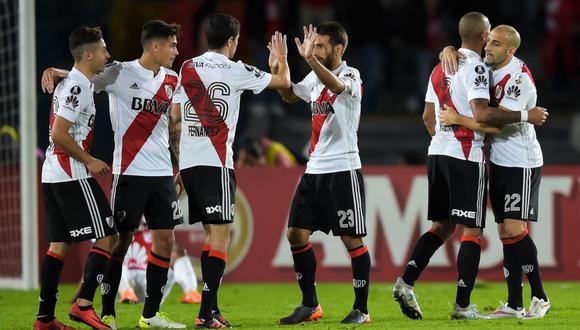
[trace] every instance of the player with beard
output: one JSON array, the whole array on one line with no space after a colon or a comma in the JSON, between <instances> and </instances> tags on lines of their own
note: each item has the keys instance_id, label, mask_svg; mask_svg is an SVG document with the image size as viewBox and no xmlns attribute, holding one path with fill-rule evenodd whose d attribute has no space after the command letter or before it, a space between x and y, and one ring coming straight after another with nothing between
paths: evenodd
<instances>
[{"instance_id":1,"label":"player with beard","mask_svg":"<svg viewBox=\"0 0 580 330\"><path fill-rule=\"evenodd\" d=\"M295 103L301 100L310 103L312 114L312 133L307 168L296 190L290 209L287 235L294 261L294 269L302 294L302 302L290 315L279 320L279 325L296 324L320 319L324 316L316 294L316 259L313 248L309 240L312 233L317 230L339 236L351 256L355 300L351 312L340 322L350 324L370 323L371 319L367 306L369 285L370 255L362 239L366 235L364 185L357 142L357 133L361 111L362 83L358 70L348 66L342 58L347 47L348 37L343 27L335 22L326 22L315 27L304 27L304 37L302 43L297 37L295 41L299 52L312 70L301 82L279 91L285 102ZM270 61L272 73L277 71L277 61Z\"/></svg>"},{"instance_id":2,"label":"player with beard","mask_svg":"<svg viewBox=\"0 0 580 330\"><path fill-rule=\"evenodd\" d=\"M529 221L536 222L538 218L538 208L539 188L543 163L542 151L532 124L522 122L503 126L500 132L489 137L491 147L490 158L490 197L504 253L504 273L508 288L508 296L507 303L500 305L489 317L494 318L522 318L527 319L544 317L550 308L550 302L543 289L535 244L528 232L527 225ZM534 79L527 65L514 55L521 44L520 34L512 26L500 25L493 29L485 49L485 63L491 67L493 74L491 92L493 102L505 111L524 111L532 108L536 105L537 95ZM459 115L453 111L444 111L440 117L445 125L459 125L478 130L478 124L474 119ZM530 283L532 300L527 313L523 307L522 290L522 273L525 273Z\"/></svg>"}]
</instances>

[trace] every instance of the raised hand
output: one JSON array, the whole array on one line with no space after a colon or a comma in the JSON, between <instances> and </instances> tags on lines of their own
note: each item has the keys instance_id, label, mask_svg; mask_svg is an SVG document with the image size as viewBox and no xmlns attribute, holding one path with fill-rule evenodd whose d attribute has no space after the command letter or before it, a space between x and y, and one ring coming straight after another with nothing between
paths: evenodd
<instances>
[{"instance_id":1,"label":"raised hand","mask_svg":"<svg viewBox=\"0 0 580 330\"><path fill-rule=\"evenodd\" d=\"M272 42L273 41L269 41L267 47L269 51L270 51L268 60L268 64L272 73L274 74L278 72L279 64L276 56L273 49Z\"/></svg>"},{"instance_id":2,"label":"raised hand","mask_svg":"<svg viewBox=\"0 0 580 330\"><path fill-rule=\"evenodd\" d=\"M278 66L281 61L286 61L288 51L287 46L287 37L280 32L276 31L272 36L270 41L267 46L270 51L270 54L268 62L270 67L273 71L278 69Z\"/></svg>"},{"instance_id":3,"label":"raised hand","mask_svg":"<svg viewBox=\"0 0 580 330\"><path fill-rule=\"evenodd\" d=\"M312 56L315 44L315 41L318 35L315 26L314 28L311 23L308 27L304 26L303 29L304 33L304 37L302 42L300 42L300 39L296 37L295 40L296 45L301 56L305 59L310 59Z\"/></svg>"}]
</instances>

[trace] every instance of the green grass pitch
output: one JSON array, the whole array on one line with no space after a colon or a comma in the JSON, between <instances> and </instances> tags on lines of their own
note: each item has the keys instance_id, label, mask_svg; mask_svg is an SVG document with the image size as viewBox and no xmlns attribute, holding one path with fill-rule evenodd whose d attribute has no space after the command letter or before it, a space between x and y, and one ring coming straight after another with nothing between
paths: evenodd
<instances>
[{"instance_id":1,"label":"green grass pitch","mask_svg":"<svg viewBox=\"0 0 580 330\"><path fill-rule=\"evenodd\" d=\"M455 295L455 285L451 283L435 283L419 282L416 291L425 318L419 321L409 320L401 314L398 306L391 296L392 283L371 283L369 308L372 318L372 324L355 327L367 329L446 329L451 328L498 329L502 330L535 328L540 329L580 329L580 282L549 282L545 284L546 291L552 302L552 309L545 319L524 321L511 319L507 320L450 321L449 317ZM353 329L355 326L340 326L339 321L351 310L353 298L352 286L348 282L340 283L318 283L318 295L325 315L320 322L296 326L276 326L276 320L290 313L300 300L299 290L297 284L228 284L226 279L220 290L219 302L225 316L238 329L271 329L276 328L299 329ZM0 290L0 329L31 329L38 306L38 291L26 291ZM499 305L499 301L506 298L506 290L505 283L487 283L478 283L472 295L472 303L478 304L480 311L489 312ZM174 320L185 323L192 329L199 305L179 304L180 290L177 286L161 309L169 314ZM144 305L117 305L117 322L121 329L135 329L143 306ZM82 329L86 327L68 320L69 301L74 291L74 285L61 285L57 310L57 317L69 325ZM524 303L529 305L529 285L524 287ZM96 300L97 311L100 312L100 296Z\"/></svg>"}]
</instances>

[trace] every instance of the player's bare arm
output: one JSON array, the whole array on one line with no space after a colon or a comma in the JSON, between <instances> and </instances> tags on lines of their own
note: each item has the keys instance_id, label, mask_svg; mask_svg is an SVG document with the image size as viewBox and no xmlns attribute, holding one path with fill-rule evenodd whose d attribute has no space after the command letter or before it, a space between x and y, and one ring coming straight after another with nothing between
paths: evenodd
<instances>
[{"instance_id":1,"label":"player's bare arm","mask_svg":"<svg viewBox=\"0 0 580 330\"><path fill-rule=\"evenodd\" d=\"M472 130L481 132L489 134L496 134L501 131L501 127L490 126L480 123L476 122L473 118L461 115L454 109L446 105L445 104L445 109L440 112L440 117L441 123L445 126L460 125Z\"/></svg>"},{"instance_id":2,"label":"player's bare arm","mask_svg":"<svg viewBox=\"0 0 580 330\"><path fill-rule=\"evenodd\" d=\"M545 108L537 106L528 111L498 111L498 108L488 107L488 100L482 99L475 99L469 102L474 115L474 118L476 122L485 124L489 126L500 127L510 123L525 121L538 126L542 125L549 115L549 114Z\"/></svg>"},{"instance_id":3,"label":"player's bare arm","mask_svg":"<svg viewBox=\"0 0 580 330\"><path fill-rule=\"evenodd\" d=\"M175 103L171 105L171 110L169 113L168 127L169 133L169 142L175 157L179 161L179 148L181 129L181 107L179 103Z\"/></svg>"},{"instance_id":4,"label":"player's bare arm","mask_svg":"<svg viewBox=\"0 0 580 330\"><path fill-rule=\"evenodd\" d=\"M303 28L304 32L304 37L301 43L298 37L294 39L300 54L306 61L323 85L327 87L333 94L339 94L343 92L345 88L345 83L335 75L318 60L313 54L314 48L322 46L316 42L318 34L315 27L309 25L308 27L304 26Z\"/></svg>"},{"instance_id":5,"label":"player's bare arm","mask_svg":"<svg viewBox=\"0 0 580 330\"><path fill-rule=\"evenodd\" d=\"M424 111L422 116L424 124L430 136L434 136L436 132L435 131L436 120L435 115L435 107L434 103L430 102L426 102L425 104Z\"/></svg>"},{"instance_id":6,"label":"player's bare arm","mask_svg":"<svg viewBox=\"0 0 580 330\"><path fill-rule=\"evenodd\" d=\"M288 51L287 46L287 36L280 33L277 30L272 36L270 41L267 47L270 51L269 63L271 61L275 62L276 72L272 72L272 78L267 88L274 89L287 89L291 87L290 72L287 60L287 55Z\"/></svg>"},{"instance_id":7,"label":"player's bare arm","mask_svg":"<svg viewBox=\"0 0 580 330\"><path fill-rule=\"evenodd\" d=\"M464 55L460 53L452 46L447 46L439 53L439 59L443 66L444 72L451 75L455 74L458 70L458 63L459 59L464 58Z\"/></svg>"},{"instance_id":8,"label":"player's bare arm","mask_svg":"<svg viewBox=\"0 0 580 330\"><path fill-rule=\"evenodd\" d=\"M69 121L61 117L57 116L55 119L51 132L51 136L52 142L66 153L75 159L85 164L87 168L93 175L98 176L103 175L110 171L109 166L104 162L93 157L81 148L79 146L69 132L69 130L73 124Z\"/></svg>"}]
</instances>

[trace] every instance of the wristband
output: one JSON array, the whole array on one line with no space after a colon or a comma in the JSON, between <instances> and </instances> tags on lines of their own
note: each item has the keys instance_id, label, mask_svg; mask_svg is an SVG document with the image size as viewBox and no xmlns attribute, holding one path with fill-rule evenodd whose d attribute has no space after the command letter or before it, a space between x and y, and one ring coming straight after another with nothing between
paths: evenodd
<instances>
[{"instance_id":1,"label":"wristband","mask_svg":"<svg viewBox=\"0 0 580 330\"><path fill-rule=\"evenodd\" d=\"M521 117L520 122L527 122L528 120L528 111L520 111Z\"/></svg>"}]
</instances>

